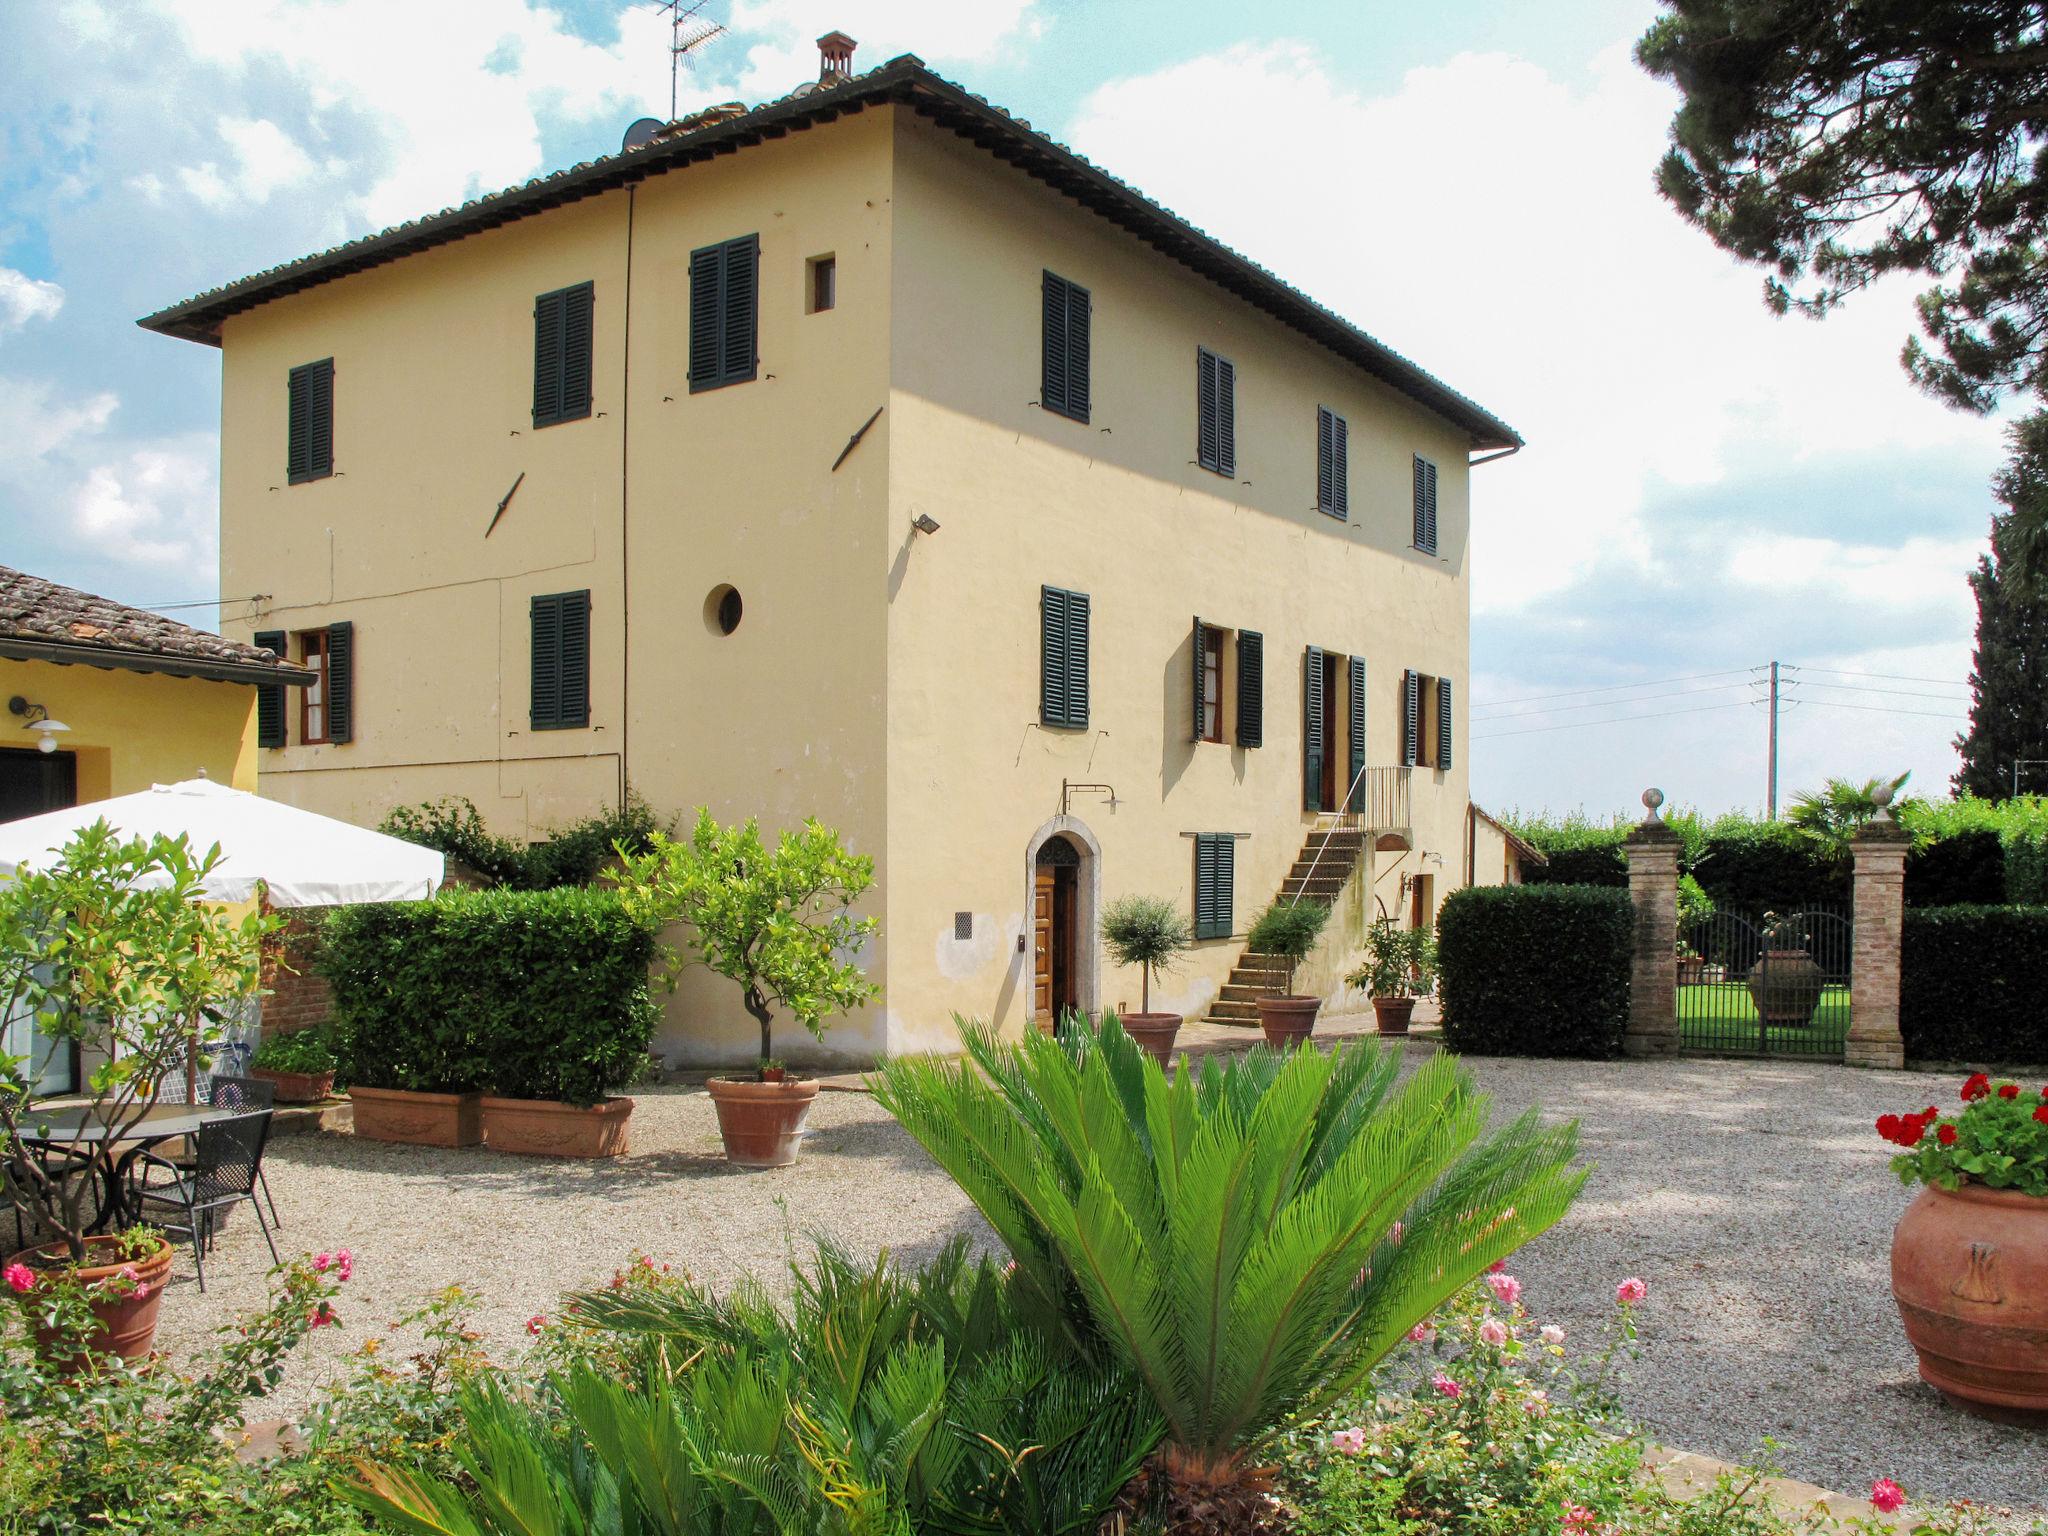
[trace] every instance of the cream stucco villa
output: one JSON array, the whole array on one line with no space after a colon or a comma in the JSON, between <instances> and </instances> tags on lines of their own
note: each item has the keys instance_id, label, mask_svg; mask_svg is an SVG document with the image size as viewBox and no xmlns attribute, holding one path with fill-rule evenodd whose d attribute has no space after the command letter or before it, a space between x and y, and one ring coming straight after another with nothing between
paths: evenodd
<instances>
[{"instance_id":1,"label":"cream stucco villa","mask_svg":"<svg viewBox=\"0 0 2048 1536\"><path fill-rule=\"evenodd\" d=\"M1367 915L1423 918L1467 873L1468 466L1520 447L1510 427L1326 309L1025 124L905 58L853 75L850 40L828 37L822 79L774 103L638 125L621 152L262 273L149 316L145 327L223 352L222 591L268 594L229 634L275 648L318 678L263 716L263 792L368 824L397 804L465 794L501 833L527 835L637 791L654 806L785 825L815 813L877 861L879 1003L837 1025L827 1043L843 1058L947 1045L954 1010L1020 1026L1056 1006L1137 1005L1138 978L1100 959L1094 931L1103 903L1126 891L1172 896L1196 915L1201 941L1154 1006L1247 1019L1262 975L1239 965L1245 926L1284 887L1335 897L1341 918L1305 980L1334 991ZM664 1049L681 1059L744 1055L752 1028L729 985L703 977L675 999Z\"/></svg>"}]
</instances>

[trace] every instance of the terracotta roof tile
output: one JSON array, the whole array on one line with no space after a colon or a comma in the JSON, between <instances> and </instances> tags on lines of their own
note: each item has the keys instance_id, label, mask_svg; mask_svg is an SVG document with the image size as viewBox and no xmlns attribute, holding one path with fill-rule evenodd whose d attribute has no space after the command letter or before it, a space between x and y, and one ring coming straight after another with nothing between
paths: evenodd
<instances>
[{"instance_id":1,"label":"terracotta roof tile","mask_svg":"<svg viewBox=\"0 0 2048 1536\"><path fill-rule=\"evenodd\" d=\"M62 657L104 666L212 675L245 673L251 682L269 673L286 682L302 680L308 675L266 650L9 567L0 566L0 655L43 655L52 648L76 655Z\"/></svg>"}]
</instances>

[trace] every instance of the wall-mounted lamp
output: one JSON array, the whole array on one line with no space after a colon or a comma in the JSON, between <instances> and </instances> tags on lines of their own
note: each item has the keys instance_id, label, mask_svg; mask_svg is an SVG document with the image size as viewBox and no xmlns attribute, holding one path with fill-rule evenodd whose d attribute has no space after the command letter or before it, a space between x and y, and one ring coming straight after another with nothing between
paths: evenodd
<instances>
[{"instance_id":1,"label":"wall-mounted lamp","mask_svg":"<svg viewBox=\"0 0 2048 1536\"><path fill-rule=\"evenodd\" d=\"M913 521L912 526L915 532L928 535L936 533L940 529L941 525L927 513L920 513Z\"/></svg>"},{"instance_id":2,"label":"wall-mounted lamp","mask_svg":"<svg viewBox=\"0 0 2048 1536\"><path fill-rule=\"evenodd\" d=\"M30 703L25 697L17 695L8 700L8 709L11 714L25 718L24 728L38 732L37 750L44 754L53 754L57 749L57 734L71 730L67 724L51 718L45 705Z\"/></svg>"}]
</instances>

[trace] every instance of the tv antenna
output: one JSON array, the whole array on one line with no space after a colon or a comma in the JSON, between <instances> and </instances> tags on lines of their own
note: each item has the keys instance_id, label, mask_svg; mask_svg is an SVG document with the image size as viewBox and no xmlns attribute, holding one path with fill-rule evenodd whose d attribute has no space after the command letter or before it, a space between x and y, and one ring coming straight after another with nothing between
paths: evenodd
<instances>
[{"instance_id":1,"label":"tv antenna","mask_svg":"<svg viewBox=\"0 0 2048 1536\"><path fill-rule=\"evenodd\" d=\"M702 15L711 0L660 0L654 10L668 14L671 27L671 97L670 122L677 117L679 71L688 55L726 32L726 26Z\"/></svg>"}]
</instances>

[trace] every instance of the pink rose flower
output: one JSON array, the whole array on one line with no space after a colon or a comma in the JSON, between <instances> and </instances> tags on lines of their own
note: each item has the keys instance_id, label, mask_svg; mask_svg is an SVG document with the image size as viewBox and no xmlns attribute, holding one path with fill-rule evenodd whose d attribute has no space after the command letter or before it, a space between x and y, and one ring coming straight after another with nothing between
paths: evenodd
<instances>
[{"instance_id":1,"label":"pink rose flower","mask_svg":"<svg viewBox=\"0 0 2048 1536\"><path fill-rule=\"evenodd\" d=\"M1332 1449L1355 1456L1363 1451L1366 1441L1365 1431L1362 1426L1355 1426L1350 1428L1337 1430L1330 1437Z\"/></svg>"},{"instance_id":2,"label":"pink rose flower","mask_svg":"<svg viewBox=\"0 0 2048 1536\"><path fill-rule=\"evenodd\" d=\"M334 1264L334 1256L325 1250L313 1255L312 1266L316 1273L323 1273Z\"/></svg>"},{"instance_id":3,"label":"pink rose flower","mask_svg":"<svg viewBox=\"0 0 2048 1536\"><path fill-rule=\"evenodd\" d=\"M1497 1348L1505 1345L1509 1337L1509 1330L1503 1322L1496 1318L1489 1317L1480 1324L1478 1331L1478 1338L1483 1344Z\"/></svg>"},{"instance_id":4,"label":"pink rose flower","mask_svg":"<svg viewBox=\"0 0 2048 1536\"><path fill-rule=\"evenodd\" d=\"M1512 1307L1518 1304L1522 1295L1522 1284L1516 1277L1500 1273L1489 1273L1486 1283L1501 1304Z\"/></svg>"},{"instance_id":5,"label":"pink rose flower","mask_svg":"<svg viewBox=\"0 0 2048 1536\"><path fill-rule=\"evenodd\" d=\"M34 1288L37 1276L25 1265L17 1262L9 1265L0 1274L12 1291L18 1294L25 1294Z\"/></svg>"},{"instance_id":6,"label":"pink rose flower","mask_svg":"<svg viewBox=\"0 0 2048 1536\"><path fill-rule=\"evenodd\" d=\"M1890 1514L1901 1508L1905 1502L1904 1490L1891 1478L1880 1478L1873 1483L1870 1498L1873 1507L1882 1513Z\"/></svg>"},{"instance_id":7,"label":"pink rose flower","mask_svg":"<svg viewBox=\"0 0 2048 1536\"><path fill-rule=\"evenodd\" d=\"M1506 1268L1506 1259L1498 1259L1490 1265L1487 1272L1490 1274L1497 1274L1503 1272Z\"/></svg>"},{"instance_id":8,"label":"pink rose flower","mask_svg":"<svg viewBox=\"0 0 2048 1536\"><path fill-rule=\"evenodd\" d=\"M1560 1523L1560 1536L1590 1536L1596 1528L1597 1516L1590 1509L1574 1504L1566 1506Z\"/></svg>"},{"instance_id":9,"label":"pink rose flower","mask_svg":"<svg viewBox=\"0 0 2048 1536\"><path fill-rule=\"evenodd\" d=\"M324 1301L321 1305L308 1314L308 1326L315 1329L336 1323L338 1319Z\"/></svg>"},{"instance_id":10,"label":"pink rose flower","mask_svg":"<svg viewBox=\"0 0 2048 1536\"><path fill-rule=\"evenodd\" d=\"M1432 1375L1431 1380L1431 1387L1441 1395L1454 1400L1462 1397L1462 1386L1440 1370Z\"/></svg>"},{"instance_id":11,"label":"pink rose flower","mask_svg":"<svg viewBox=\"0 0 2048 1536\"><path fill-rule=\"evenodd\" d=\"M1407 1339L1412 1342L1425 1343L1434 1339L1436 1330L1432 1324L1426 1320L1417 1323L1407 1333Z\"/></svg>"},{"instance_id":12,"label":"pink rose flower","mask_svg":"<svg viewBox=\"0 0 2048 1536\"><path fill-rule=\"evenodd\" d=\"M526 1331L533 1336L538 1336L546 1326L546 1319L544 1314L535 1314L527 1320Z\"/></svg>"},{"instance_id":13,"label":"pink rose flower","mask_svg":"<svg viewBox=\"0 0 2048 1536\"><path fill-rule=\"evenodd\" d=\"M338 1280L344 1284L352 1278L353 1266L352 1253L345 1248L340 1250L335 1256Z\"/></svg>"},{"instance_id":14,"label":"pink rose flower","mask_svg":"<svg viewBox=\"0 0 2048 1536\"><path fill-rule=\"evenodd\" d=\"M1543 1389L1536 1389L1530 1393L1529 1398L1525 1405L1525 1410L1529 1416L1536 1418L1546 1418L1551 1411L1547 1391Z\"/></svg>"},{"instance_id":15,"label":"pink rose flower","mask_svg":"<svg viewBox=\"0 0 2048 1536\"><path fill-rule=\"evenodd\" d=\"M1647 1297L1647 1283L1639 1277L1628 1277L1616 1286L1615 1295L1618 1304L1629 1305L1639 1304Z\"/></svg>"},{"instance_id":16,"label":"pink rose flower","mask_svg":"<svg viewBox=\"0 0 2048 1536\"><path fill-rule=\"evenodd\" d=\"M1565 1342L1566 1334L1563 1328L1554 1324L1544 1325L1540 1331L1541 1339L1545 1345L1553 1347L1561 1346Z\"/></svg>"}]
</instances>

